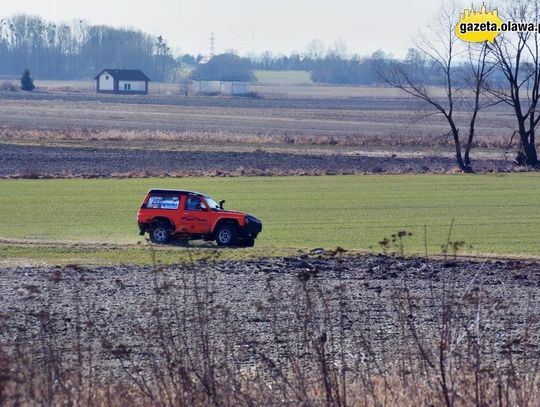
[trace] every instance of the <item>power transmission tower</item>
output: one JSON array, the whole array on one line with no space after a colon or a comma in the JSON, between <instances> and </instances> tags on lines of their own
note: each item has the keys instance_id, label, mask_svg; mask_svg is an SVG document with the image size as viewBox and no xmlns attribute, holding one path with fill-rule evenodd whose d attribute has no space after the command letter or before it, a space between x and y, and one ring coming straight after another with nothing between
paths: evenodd
<instances>
[{"instance_id":1,"label":"power transmission tower","mask_svg":"<svg viewBox=\"0 0 540 407\"><path fill-rule=\"evenodd\" d=\"M210 58L212 58L214 56L215 52L215 36L214 32L211 32L210 37Z\"/></svg>"}]
</instances>

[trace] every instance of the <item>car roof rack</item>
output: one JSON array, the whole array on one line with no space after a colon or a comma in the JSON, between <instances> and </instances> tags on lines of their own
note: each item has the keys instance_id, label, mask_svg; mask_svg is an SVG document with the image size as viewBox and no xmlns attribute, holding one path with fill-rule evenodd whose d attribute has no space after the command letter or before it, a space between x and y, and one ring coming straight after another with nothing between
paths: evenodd
<instances>
[{"instance_id":1,"label":"car roof rack","mask_svg":"<svg viewBox=\"0 0 540 407\"><path fill-rule=\"evenodd\" d=\"M191 195L204 196L206 195L199 192L186 190L168 189L151 189L147 192L149 193L160 194L164 194L187 195Z\"/></svg>"}]
</instances>

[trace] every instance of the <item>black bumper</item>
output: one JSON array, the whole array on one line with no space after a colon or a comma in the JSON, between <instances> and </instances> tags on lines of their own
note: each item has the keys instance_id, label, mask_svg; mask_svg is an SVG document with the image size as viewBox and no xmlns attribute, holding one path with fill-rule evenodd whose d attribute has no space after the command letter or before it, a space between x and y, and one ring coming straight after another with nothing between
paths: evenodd
<instances>
[{"instance_id":1,"label":"black bumper","mask_svg":"<svg viewBox=\"0 0 540 407\"><path fill-rule=\"evenodd\" d=\"M241 228L240 229L240 235L244 237L251 237L256 238L258 234L262 231L262 222L257 218L253 216L249 215L246 218L247 221L245 225Z\"/></svg>"},{"instance_id":2,"label":"black bumper","mask_svg":"<svg viewBox=\"0 0 540 407\"><path fill-rule=\"evenodd\" d=\"M146 224L139 223L138 225L139 227L139 233L142 237L146 231Z\"/></svg>"}]
</instances>

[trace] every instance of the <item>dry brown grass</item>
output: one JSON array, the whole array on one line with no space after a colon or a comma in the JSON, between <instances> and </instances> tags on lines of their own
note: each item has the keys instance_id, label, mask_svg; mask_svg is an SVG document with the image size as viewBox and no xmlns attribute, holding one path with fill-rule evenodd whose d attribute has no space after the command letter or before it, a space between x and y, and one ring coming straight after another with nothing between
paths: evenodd
<instances>
[{"instance_id":1,"label":"dry brown grass","mask_svg":"<svg viewBox=\"0 0 540 407\"><path fill-rule=\"evenodd\" d=\"M275 134L247 134L223 131L189 131L167 130L141 130L68 128L70 129L46 130L11 128L0 128L0 140L8 141L12 140L45 141L139 141L158 142L162 141L175 142L203 143L247 145L262 145L315 146L374 147L388 148L403 147L420 147L443 148L452 146L451 139L436 139L427 137L417 138L406 136L383 137L378 135L368 134L362 136L354 135L343 135L339 136L298 134L285 135ZM506 136L478 136L474 145L475 147L504 149L509 145Z\"/></svg>"},{"instance_id":2,"label":"dry brown grass","mask_svg":"<svg viewBox=\"0 0 540 407\"><path fill-rule=\"evenodd\" d=\"M0 84L0 91L7 92L16 92L19 90L15 84L16 83L14 83L10 81L2 81Z\"/></svg>"}]
</instances>

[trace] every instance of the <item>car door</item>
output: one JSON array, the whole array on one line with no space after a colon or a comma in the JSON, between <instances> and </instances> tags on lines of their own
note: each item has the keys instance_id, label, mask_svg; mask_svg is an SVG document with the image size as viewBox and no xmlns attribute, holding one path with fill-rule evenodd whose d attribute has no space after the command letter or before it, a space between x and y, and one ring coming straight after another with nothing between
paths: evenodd
<instances>
[{"instance_id":1,"label":"car door","mask_svg":"<svg viewBox=\"0 0 540 407\"><path fill-rule=\"evenodd\" d=\"M198 196L187 195L183 203L183 211L181 219L181 231L185 233L199 234L204 234L209 233L209 211L204 201Z\"/></svg>"}]
</instances>

